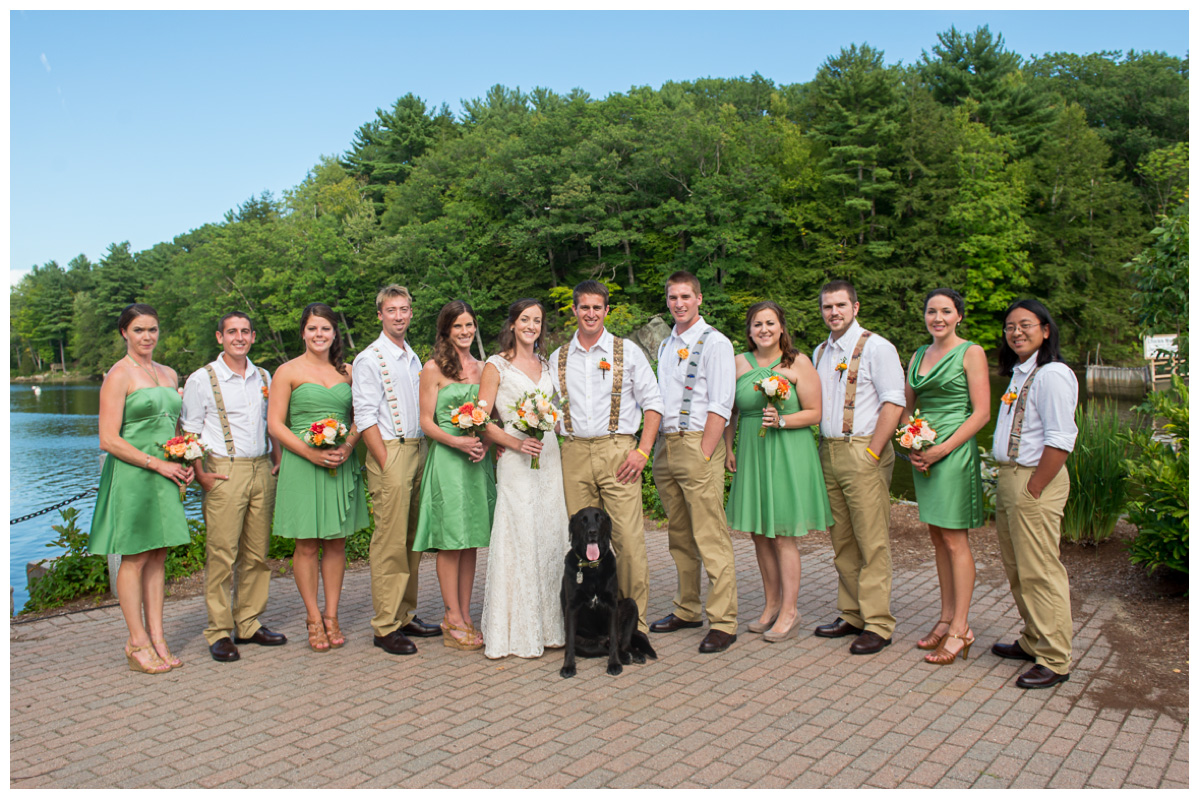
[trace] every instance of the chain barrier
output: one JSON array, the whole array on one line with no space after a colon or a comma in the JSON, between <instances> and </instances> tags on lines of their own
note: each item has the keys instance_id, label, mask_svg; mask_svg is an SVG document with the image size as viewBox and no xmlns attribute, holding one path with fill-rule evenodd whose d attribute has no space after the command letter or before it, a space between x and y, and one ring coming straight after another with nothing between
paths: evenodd
<instances>
[{"instance_id":1,"label":"chain barrier","mask_svg":"<svg viewBox=\"0 0 1200 800\"><path fill-rule=\"evenodd\" d=\"M10 525L14 525L53 511L72 503L98 491L98 487L93 487L73 497L56 504L35 512L10 520Z\"/></svg>"}]
</instances>

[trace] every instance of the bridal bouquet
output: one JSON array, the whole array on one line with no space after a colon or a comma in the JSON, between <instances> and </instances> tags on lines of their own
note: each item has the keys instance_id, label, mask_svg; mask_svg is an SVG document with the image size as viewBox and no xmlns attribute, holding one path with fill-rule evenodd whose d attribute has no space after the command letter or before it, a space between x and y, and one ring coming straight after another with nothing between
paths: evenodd
<instances>
[{"instance_id":1,"label":"bridal bouquet","mask_svg":"<svg viewBox=\"0 0 1200 800\"><path fill-rule=\"evenodd\" d=\"M318 420L312 423L308 429L304 431L302 438L305 443L311 447L326 449L333 448L345 442L348 432L346 425L336 418L331 417ZM337 467L327 469L331 475L336 475Z\"/></svg>"},{"instance_id":2,"label":"bridal bouquet","mask_svg":"<svg viewBox=\"0 0 1200 800\"><path fill-rule=\"evenodd\" d=\"M487 401L480 400L476 402L468 402L456 407L451 407L451 424L464 431L475 431L481 433L488 423L490 414L486 411Z\"/></svg>"},{"instance_id":3,"label":"bridal bouquet","mask_svg":"<svg viewBox=\"0 0 1200 800\"><path fill-rule=\"evenodd\" d=\"M923 450L935 442L937 433L928 423L925 419L921 418L919 409L915 409L907 424L897 429L898 442L903 447L910 450ZM923 475L928 476L928 470L922 470Z\"/></svg>"},{"instance_id":4,"label":"bridal bouquet","mask_svg":"<svg viewBox=\"0 0 1200 800\"><path fill-rule=\"evenodd\" d=\"M754 382L753 387L755 391L761 392L766 396L767 402L781 412L783 403L790 397L792 389L791 385L787 379L781 376L773 374ZM765 437L765 428L760 426L759 437Z\"/></svg>"},{"instance_id":5,"label":"bridal bouquet","mask_svg":"<svg viewBox=\"0 0 1200 800\"><path fill-rule=\"evenodd\" d=\"M539 390L534 390L523 395L510 409L516 413L518 419L513 423L518 429L541 442L546 432L553 430L560 417L560 412L545 393ZM531 469L540 469L540 457L534 456L531 462Z\"/></svg>"},{"instance_id":6,"label":"bridal bouquet","mask_svg":"<svg viewBox=\"0 0 1200 800\"><path fill-rule=\"evenodd\" d=\"M189 465L196 460L201 458L210 451L200 441L198 435L191 433L185 433L171 439L160 445L164 452L164 460ZM186 485L179 488L181 502L185 499L186 491Z\"/></svg>"}]
</instances>

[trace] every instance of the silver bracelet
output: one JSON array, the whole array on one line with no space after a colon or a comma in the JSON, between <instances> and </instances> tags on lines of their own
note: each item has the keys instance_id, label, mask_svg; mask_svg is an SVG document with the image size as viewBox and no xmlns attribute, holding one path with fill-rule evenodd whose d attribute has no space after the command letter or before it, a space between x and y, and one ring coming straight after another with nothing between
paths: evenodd
<instances>
[{"instance_id":1,"label":"silver bracelet","mask_svg":"<svg viewBox=\"0 0 1200 800\"><path fill-rule=\"evenodd\" d=\"M153 457L151 455L147 455L145 463L143 467L145 469L149 469Z\"/></svg>"}]
</instances>

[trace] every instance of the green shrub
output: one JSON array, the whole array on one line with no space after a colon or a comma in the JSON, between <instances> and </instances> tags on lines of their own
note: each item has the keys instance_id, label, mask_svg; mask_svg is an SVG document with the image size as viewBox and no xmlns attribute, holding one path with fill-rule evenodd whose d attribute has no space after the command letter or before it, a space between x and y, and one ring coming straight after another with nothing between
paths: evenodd
<instances>
[{"instance_id":1,"label":"green shrub","mask_svg":"<svg viewBox=\"0 0 1200 800\"><path fill-rule=\"evenodd\" d=\"M1128 472L1129 521L1138 527L1138 534L1130 546L1131 563L1144 565L1150 573L1160 566L1188 574L1189 500L1189 389L1180 378L1174 377L1171 392L1152 393L1146 404L1155 416L1164 420L1163 435L1156 436L1150 427L1132 431L1129 436L1130 442L1139 455L1126 461Z\"/></svg>"},{"instance_id":2,"label":"green shrub","mask_svg":"<svg viewBox=\"0 0 1200 800\"><path fill-rule=\"evenodd\" d=\"M45 546L62 548L67 551L55 560L52 568L44 575L31 582L29 586L29 598L24 605L21 613L36 612L60 606L69 601L82 596L107 592L109 586L106 556L94 555L87 552L88 534L77 526L78 511L73 506L60 510L62 524L51 526L59 537Z\"/></svg>"},{"instance_id":3,"label":"green shrub","mask_svg":"<svg viewBox=\"0 0 1200 800\"><path fill-rule=\"evenodd\" d=\"M174 547L168 549L165 564L165 580L170 581L189 576L205 568L206 562L206 528L202 521L188 518L187 522L191 538L187 544Z\"/></svg>"},{"instance_id":4,"label":"green shrub","mask_svg":"<svg viewBox=\"0 0 1200 800\"><path fill-rule=\"evenodd\" d=\"M996 506L996 496L998 473L998 467L990 449L978 444L982 486L984 517L985 522L995 516Z\"/></svg>"},{"instance_id":5,"label":"green shrub","mask_svg":"<svg viewBox=\"0 0 1200 800\"><path fill-rule=\"evenodd\" d=\"M1074 449L1067 458L1066 465L1070 478L1070 493L1064 511L1061 536L1068 541L1090 544L1096 544L1110 537L1119 517L1126 507L1127 460L1130 448L1129 438L1120 422L1116 407L1109 403L1093 403L1076 408L1075 417L1078 433Z\"/></svg>"},{"instance_id":6,"label":"green shrub","mask_svg":"<svg viewBox=\"0 0 1200 800\"><path fill-rule=\"evenodd\" d=\"M652 470L648 464L642 473L641 489L643 512L646 517L658 521L666 521L666 513L660 499L652 477Z\"/></svg>"}]
</instances>

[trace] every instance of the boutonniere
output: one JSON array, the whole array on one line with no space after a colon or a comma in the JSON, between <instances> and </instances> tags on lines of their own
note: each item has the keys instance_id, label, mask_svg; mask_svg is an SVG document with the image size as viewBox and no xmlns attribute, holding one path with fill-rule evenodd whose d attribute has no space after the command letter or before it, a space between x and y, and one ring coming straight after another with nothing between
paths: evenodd
<instances>
[{"instance_id":1,"label":"boutonniere","mask_svg":"<svg viewBox=\"0 0 1200 800\"><path fill-rule=\"evenodd\" d=\"M611 370L611 364L602 356L597 365L598 369L603 372L607 372Z\"/></svg>"},{"instance_id":2,"label":"boutonniere","mask_svg":"<svg viewBox=\"0 0 1200 800\"><path fill-rule=\"evenodd\" d=\"M840 380L848 368L845 357L844 356L840 363L835 365L835 370L837 371L839 379Z\"/></svg>"},{"instance_id":3,"label":"boutonniere","mask_svg":"<svg viewBox=\"0 0 1200 800\"><path fill-rule=\"evenodd\" d=\"M1007 405L1010 412L1012 405L1016 400L1019 395L1014 391L1009 390L1002 397L1002 401L1006 407Z\"/></svg>"},{"instance_id":4,"label":"boutonniere","mask_svg":"<svg viewBox=\"0 0 1200 800\"><path fill-rule=\"evenodd\" d=\"M269 390L268 386L264 385L261 388L261 392L264 400L269 399Z\"/></svg>"},{"instance_id":5,"label":"boutonniere","mask_svg":"<svg viewBox=\"0 0 1200 800\"><path fill-rule=\"evenodd\" d=\"M677 350L677 355L679 359L679 363L683 363L687 359L689 355L689 349L686 347L682 347Z\"/></svg>"}]
</instances>

